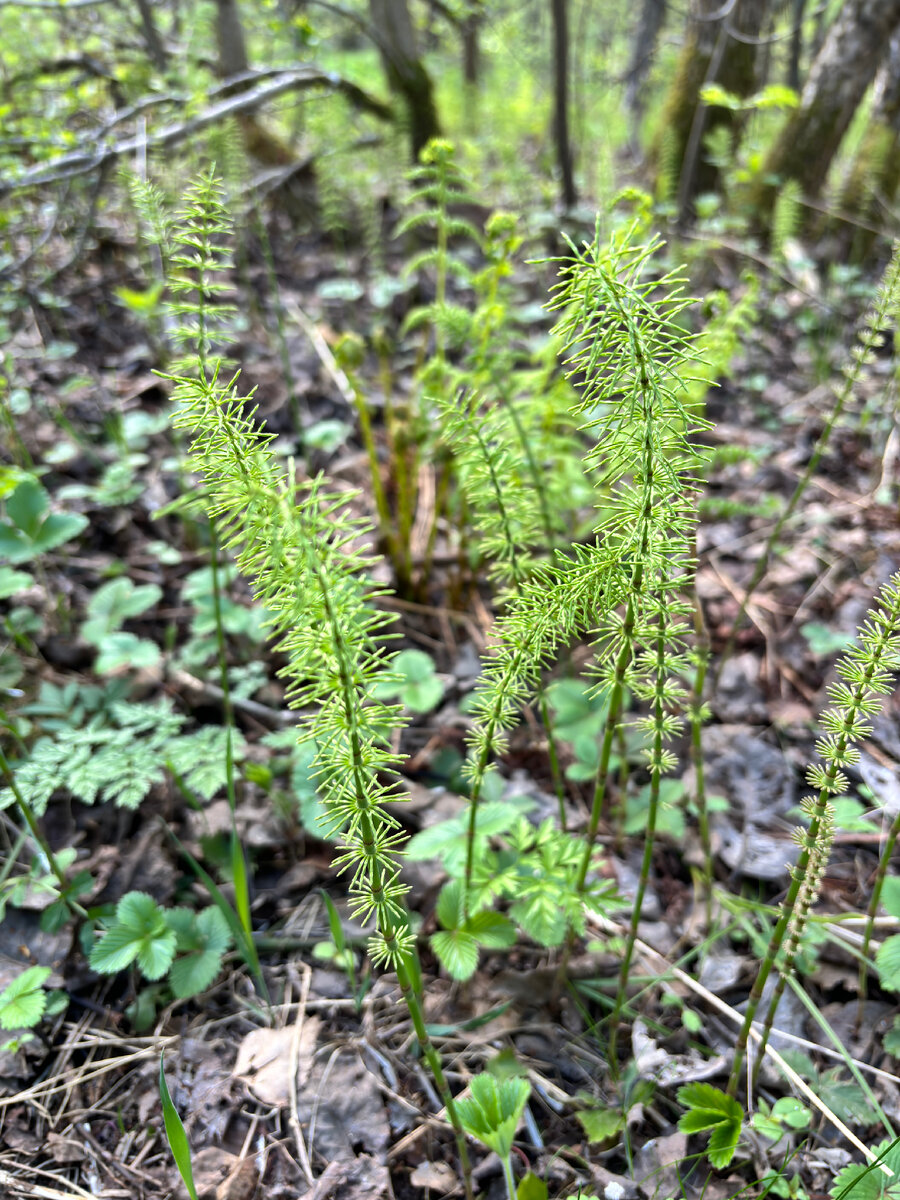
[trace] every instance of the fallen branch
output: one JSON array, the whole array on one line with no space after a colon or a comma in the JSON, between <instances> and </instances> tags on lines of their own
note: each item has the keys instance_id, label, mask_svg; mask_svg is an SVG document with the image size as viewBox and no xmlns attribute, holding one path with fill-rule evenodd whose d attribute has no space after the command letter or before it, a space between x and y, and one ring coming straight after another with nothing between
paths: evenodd
<instances>
[{"instance_id":1,"label":"fallen branch","mask_svg":"<svg viewBox=\"0 0 900 1200\"><path fill-rule=\"evenodd\" d=\"M323 71L314 66L301 64L277 75L256 87L212 105L188 120L164 126L159 130L86 151L76 151L30 168L15 180L0 181L0 198L27 188L42 186L91 172L141 148L168 148L231 116L249 112L289 91L320 85L342 92L354 103L382 119L389 120L393 115L392 109L354 84L331 72Z\"/></svg>"}]
</instances>

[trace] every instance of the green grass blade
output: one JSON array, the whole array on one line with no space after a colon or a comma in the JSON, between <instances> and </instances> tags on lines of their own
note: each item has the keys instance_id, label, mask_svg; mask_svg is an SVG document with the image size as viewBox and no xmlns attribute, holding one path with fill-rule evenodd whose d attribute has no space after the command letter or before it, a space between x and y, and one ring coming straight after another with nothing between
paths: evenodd
<instances>
[{"instance_id":1,"label":"green grass blade","mask_svg":"<svg viewBox=\"0 0 900 1200\"><path fill-rule=\"evenodd\" d=\"M159 1089L162 1105L166 1137L174 1159L191 1200L199 1200L193 1179L190 1146L184 1126L171 1098L168 1090L164 1072L164 1054L160 1055Z\"/></svg>"}]
</instances>

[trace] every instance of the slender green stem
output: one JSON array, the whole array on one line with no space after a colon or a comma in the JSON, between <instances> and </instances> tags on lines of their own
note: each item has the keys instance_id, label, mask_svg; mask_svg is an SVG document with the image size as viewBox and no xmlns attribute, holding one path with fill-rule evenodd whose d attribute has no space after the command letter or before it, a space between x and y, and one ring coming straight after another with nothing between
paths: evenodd
<instances>
[{"instance_id":1,"label":"slender green stem","mask_svg":"<svg viewBox=\"0 0 900 1200\"><path fill-rule=\"evenodd\" d=\"M709 664L710 648L699 610L699 598L695 598L695 618L697 626L697 639L695 643L696 667L689 710L691 734L691 753L695 779L694 792L702 850L704 855L707 921L710 919L713 876L713 859L705 780L705 770L702 735L703 726L706 716L703 694Z\"/></svg>"},{"instance_id":2,"label":"slender green stem","mask_svg":"<svg viewBox=\"0 0 900 1200\"><path fill-rule=\"evenodd\" d=\"M615 1004L611 1015L609 1053L608 1059L611 1070L618 1074L618 1032L622 1012L625 1006L630 970L653 859L663 764L663 746L665 731L664 689L666 681L667 643L665 621L661 614L656 650L656 692L654 702L654 735L650 753L651 773L648 816L640 874L624 953L620 969Z\"/></svg>"},{"instance_id":3,"label":"slender green stem","mask_svg":"<svg viewBox=\"0 0 900 1200\"><path fill-rule=\"evenodd\" d=\"M511 1156L507 1155L501 1159L505 1183L506 1184L508 1200L516 1200L516 1187L514 1174L512 1169Z\"/></svg>"},{"instance_id":4,"label":"slender green stem","mask_svg":"<svg viewBox=\"0 0 900 1200\"><path fill-rule=\"evenodd\" d=\"M34 841L59 885L61 896L72 911L84 919L89 915L84 908L68 895L69 886L57 859L41 829L31 806L22 793L10 764L1 746L0 748L0 770L5 778L17 805Z\"/></svg>"},{"instance_id":5,"label":"slender green stem","mask_svg":"<svg viewBox=\"0 0 900 1200\"><path fill-rule=\"evenodd\" d=\"M626 612L620 636L620 648L615 664L613 680L608 699L608 707L599 763L595 778L593 797L588 826L585 836L585 846L575 883L576 890L581 894L585 889L587 875L604 806L612 750L624 698L626 675L632 659L634 631L636 614L635 596L640 590L643 573L642 564L637 565L632 590L627 601Z\"/></svg>"},{"instance_id":6,"label":"slender green stem","mask_svg":"<svg viewBox=\"0 0 900 1200\"><path fill-rule=\"evenodd\" d=\"M358 808L360 839L367 852L371 875L371 895L389 957L395 965L399 984L420 1046L434 1078L454 1131L463 1175L467 1200L473 1200L470 1164L464 1135L439 1055L427 1031L419 990L415 985L416 975L412 953L402 948L400 936L401 915L388 900L367 784L367 772L358 718L358 700L351 666L341 624L325 577L314 555L314 548L309 548L309 564L319 582L324 608L333 633L338 665L340 693L346 726L349 735L352 784Z\"/></svg>"},{"instance_id":7,"label":"slender green stem","mask_svg":"<svg viewBox=\"0 0 900 1200\"><path fill-rule=\"evenodd\" d=\"M810 857L804 872L803 884L795 903L781 963L778 968L778 976L765 1016L753 1068L751 1085L755 1089L780 1002L792 973L802 937L825 870L834 840L833 807L827 802L823 807L818 836L810 845Z\"/></svg>"}]
</instances>

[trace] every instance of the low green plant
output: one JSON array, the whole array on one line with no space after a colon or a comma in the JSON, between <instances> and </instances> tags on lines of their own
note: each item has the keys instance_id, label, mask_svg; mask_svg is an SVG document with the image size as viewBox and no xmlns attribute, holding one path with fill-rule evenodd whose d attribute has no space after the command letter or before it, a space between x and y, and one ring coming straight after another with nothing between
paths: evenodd
<instances>
[{"instance_id":1,"label":"low green plant","mask_svg":"<svg viewBox=\"0 0 900 1200\"><path fill-rule=\"evenodd\" d=\"M882 588L858 633L858 641L837 663L838 681L829 686L828 693L833 705L819 718L823 731L815 747L822 761L809 767L808 782L815 792L803 802L809 825L796 833L800 852L766 951L760 962L736 1044L728 1094L735 1095L749 1033L769 977L777 965L779 977L766 1012L757 1067L773 1024L775 1011L791 971L828 858L833 834L832 798L842 796L849 786L843 769L859 761L858 743L869 734L872 718L881 708L881 697L889 692L893 672L900 668L900 572Z\"/></svg>"},{"instance_id":2,"label":"low green plant","mask_svg":"<svg viewBox=\"0 0 900 1200\"><path fill-rule=\"evenodd\" d=\"M77 513L50 513L50 497L37 478L16 468L4 467L0 473L0 498L3 504L3 515L0 519L0 558L13 565L29 562L73 539L84 530L88 523L86 517Z\"/></svg>"},{"instance_id":3,"label":"low green plant","mask_svg":"<svg viewBox=\"0 0 900 1200\"><path fill-rule=\"evenodd\" d=\"M17 1037L0 1046L0 1050L10 1053L34 1038L34 1034L30 1032L47 1016L54 1015L64 1010L68 1002L66 993L58 990L46 991L46 984L52 973L49 967L35 965L25 969L0 992L0 1029L8 1031L20 1031Z\"/></svg>"},{"instance_id":4,"label":"low green plant","mask_svg":"<svg viewBox=\"0 0 900 1200\"><path fill-rule=\"evenodd\" d=\"M362 922L374 917L376 932L370 941L370 957L395 969L416 1033L456 1132L467 1192L471 1194L467 1152L442 1064L425 1028L414 942L405 908L397 854L402 835L396 818L383 806L394 794L393 779L397 761L391 746L392 733L403 724L402 710L377 699L376 687L391 676L392 658L382 644L392 619L373 605L378 591L367 579L370 560L359 542L369 527L348 512L346 496L328 492L321 479L300 482L278 462L271 449L272 436L259 429L234 383L220 380L221 365L210 358L202 300L224 286L206 282L222 270L221 239L228 222L214 178L206 177L192 191L183 240L198 248L191 267L205 281L185 307L195 327L181 339L195 350L183 373L174 376L177 427L190 433L190 465L205 481L204 503L217 528L221 546L235 554L238 569L251 580L256 597L269 609L271 626L285 655L288 702L305 712L300 736L316 746L314 767L333 830L341 839L337 863L350 873L351 910Z\"/></svg>"},{"instance_id":5,"label":"low green plant","mask_svg":"<svg viewBox=\"0 0 900 1200\"><path fill-rule=\"evenodd\" d=\"M706 1083L692 1083L679 1088L678 1101L686 1110L679 1120L678 1126L681 1132L691 1134L709 1132L707 1152L710 1163L719 1170L727 1167L735 1155L740 1137L744 1116L742 1107L734 1098Z\"/></svg>"},{"instance_id":6,"label":"low green plant","mask_svg":"<svg viewBox=\"0 0 900 1200\"><path fill-rule=\"evenodd\" d=\"M101 675L112 673L124 667L135 669L154 666L160 657L159 647L153 642L121 629L125 621L141 615L157 604L162 594L161 590L155 583L136 586L128 577L120 577L105 584L92 594L87 607L87 619L82 623L80 631L82 638L97 648L98 654L93 667Z\"/></svg>"},{"instance_id":7,"label":"low green plant","mask_svg":"<svg viewBox=\"0 0 900 1200\"><path fill-rule=\"evenodd\" d=\"M172 993L178 999L190 998L205 991L220 972L223 957L232 945L232 936L227 922L217 907L211 906L198 912L186 907L163 909L147 893L132 891L122 897L116 908L114 917L91 950L90 965L101 974L115 974L135 964L145 979L154 982L166 977Z\"/></svg>"},{"instance_id":8,"label":"low green plant","mask_svg":"<svg viewBox=\"0 0 900 1200\"><path fill-rule=\"evenodd\" d=\"M181 731L187 720L165 701L143 704L115 701L108 711L87 710L86 721L62 725L35 740L25 756L13 763L16 787L38 817L43 815L53 794L63 793L86 804L111 802L120 807L136 809L154 785L163 781L167 767L188 791L207 800L226 784L224 758L226 729L209 725L185 735ZM7 807L16 800L11 785L0 789L0 808ZM239 758L243 752L243 741L237 740L233 751Z\"/></svg>"},{"instance_id":9,"label":"low green plant","mask_svg":"<svg viewBox=\"0 0 900 1200\"><path fill-rule=\"evenodd\" d=\"M511 1154L517 1128L529 1098L531 1087L527 1080L522 1078L511 1078L498 1081L492 1074L486 1072L474 1077L469 1084L469 1097L456 1101L459 1117L464 1130L497 1154L501 1162L509 1200L516 1200L516 1186L512 1168Z\"/></svg>"}]
</instances>

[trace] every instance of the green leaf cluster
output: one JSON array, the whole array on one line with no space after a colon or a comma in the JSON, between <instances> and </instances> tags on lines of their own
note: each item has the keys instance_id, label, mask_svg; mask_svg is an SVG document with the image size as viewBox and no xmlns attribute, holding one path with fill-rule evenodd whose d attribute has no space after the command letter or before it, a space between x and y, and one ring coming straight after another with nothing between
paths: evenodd
<instances>
[{"instance_id":1,"label":"green leaf cluster","mask_svg":"<svg viewBox=\"0 0 900 1200\"><path fill-rule=\"evenodd\" d=\"M209 725L187 735L180 732L186 720L166 700L153 704L113 702L107 712L95 712L84 724L64 724L51 735L38 737L26 757L14 765L16 785L37 816L43 814L52 795L61 791L86 804L113 802L119 807L136 808L154 785L163 781L167 765L189 789L208 800L225 784L224 748L226 729ZM0 788L0 808L6 808L16 800L10 787ZM235 734L235 757L243 754L243 738Z\"/></svg>"},{"instance_id":2,"label":"green leaf cluster","mask_svg":"<svg viewBox=\"0 0 900 1200\"><path fill-rule=\"evenodd\" d=\"M679 1131L690 1134L711 1131L707 1152L710 1162L717 1170L727 1167L735 1155L740 1137L744 1114L739 1101L706 1083L692 1083L678 1089L678 1102L687 1109L678 1122Z\"/></svg>"},{"instance_id":3,"label":"green leaf cluster","mask_svg":"<svg viewBox=\"0 0 900 1200\"><path fill-rule=\"evenodd\" d=\"M202 992L212 983L220 971L222 958L232 945L232 937L226 919L217 907L211 906L198 912L185 908L163 909L146 893L132 891L123 896L117 906L114 920L92 949L89 964L100 973L113 974L135 964L147 980L156 981L167 975L172 992L178 998L189 998Z\"/></svg>"},{"instance_id":4,"label":"green leaf cluster","mask_svg":"<svg viewBox=\"0 0 900 1200\"><path fill-rule=\"evenodd\" d=\"M20 473L12 491L3 491L4 514L0 521L0 558L11 564L28 562L72 539L82 532L88 523L84 515L72 513L49 513L50 497L35 476Z\"/></svg>"}]
</instances>

